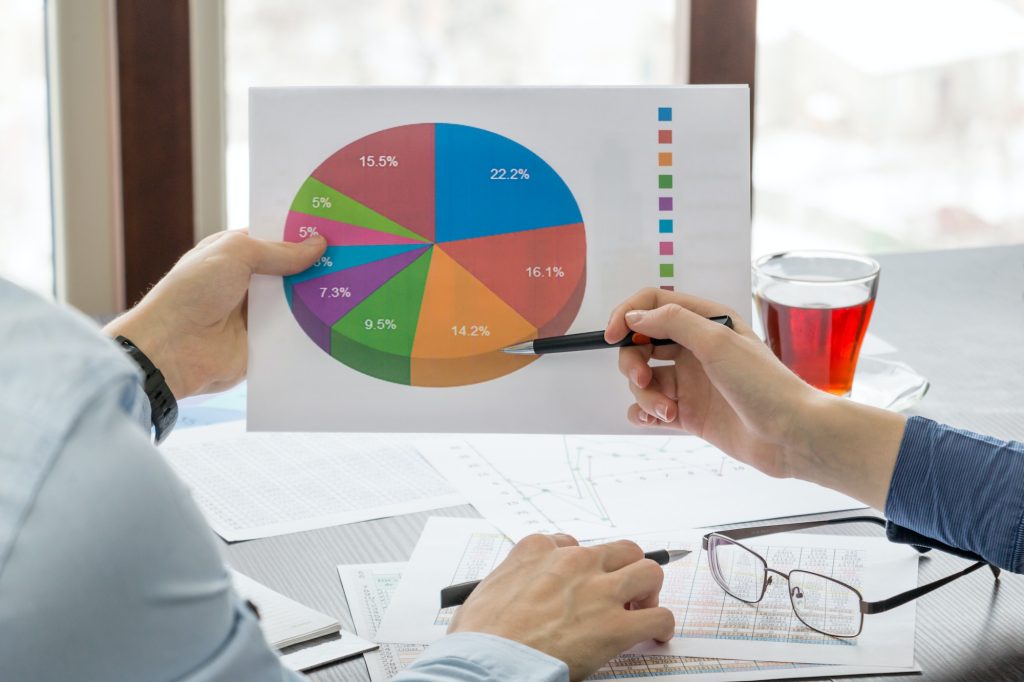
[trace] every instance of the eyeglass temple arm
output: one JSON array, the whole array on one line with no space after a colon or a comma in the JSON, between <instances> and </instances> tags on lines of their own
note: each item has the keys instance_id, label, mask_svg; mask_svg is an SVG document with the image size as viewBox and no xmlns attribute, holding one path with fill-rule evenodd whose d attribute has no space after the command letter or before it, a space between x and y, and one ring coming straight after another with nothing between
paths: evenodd
<instances>
[{"instance_id":1,"label":"eyeglass temple arm","mask_svg":"<svg viewBox=\"0 0 1024 682\"><path fill-rule=\"evenodd\" d=\"M740 540L772 534L788 532L832 525L855 523L872 523L885 529L886 523L885 519L873 516L850 517L772 525L730 529L716 532L720 535L736 540ZM914 546L919 552L927 552L930 548ZM705 549L707 544L705 535L704 545Z\"/></svg>"},{"instance_id":2,"label":"eyeglass temple arm","mask_svg":"<svg viewBox=\"0 0 1024 682\"><path fill-rule=\"evenodd\" d=\"M983 561L979 561L959 572L948 576L884 600L873 602L861 602L861 612L865 614L875 614L887 611L907 603L941 587L982 567L988 566L992 572L995 579L999 580L1000 569Z\"/></svg>"},{"instance_id":3,"label":"eyeglass temple arm","mask_svg":"<svg viewBox=\"0 0 1024 682\"><path fill-rule=\"evenodd\" d=\"M878 517L860 516L772 525L741 528L719 531L717 533L734 540L739 540L777 533L781 533L826 526L854 523L868 523L883 527L889 540L896 543L908 545L923 554L935 549L972 561L980 561L985 562L984 558L975 553L948 545ZM707 534L703 539L703 548L707 550Z\"/></svg>"}]
</instances>

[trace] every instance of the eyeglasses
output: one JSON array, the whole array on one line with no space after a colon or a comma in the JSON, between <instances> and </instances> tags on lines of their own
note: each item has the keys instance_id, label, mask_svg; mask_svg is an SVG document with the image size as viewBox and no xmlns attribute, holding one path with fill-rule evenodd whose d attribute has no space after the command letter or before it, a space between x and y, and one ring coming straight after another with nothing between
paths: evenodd
<instances>
[{"instance_id":1,"label":"eyeglasses","mask_svg":"<svg viewBox=\"0 0 1024 682\"><path fill-rule=\"evenodd\" d=\"M855 638L862 632L864 615L882 613L907 603L984 566L988 566L997 580L1001 570L989 564L976 555L929 541L936 546L977 562L964 570L881 601L867 602L855 587L826 575L800 569L785 573L769 567L762 555L736 541L771 534L846 523L869 523L886 526L885 520L876 517L865 516L838 519L736 529L703 535L702 544L707 555L711 574L718 585L729 595L745 603L753 604L762 601L775 576L786 580L790 601L795 615L807 627L822 634L838 638ZM932 547L912 545L920 553L928 552Z\"/></svg>"}]
</instances>

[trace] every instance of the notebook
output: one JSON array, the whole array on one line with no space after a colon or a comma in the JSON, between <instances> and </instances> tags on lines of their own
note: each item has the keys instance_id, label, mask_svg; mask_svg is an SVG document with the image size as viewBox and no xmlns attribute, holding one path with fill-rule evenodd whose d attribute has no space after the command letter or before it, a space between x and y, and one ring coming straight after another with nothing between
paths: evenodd
<instances>
[{"instance_id":1,"label":"notebook","mask_svg":"<svg viewBox=\"0 0 1024 682\"><path fill-rule=\"evenodd\" d=\"M334 618L299 603L232 569L231 577L237 592L244 599L255 605L260 615L260 625L269 644L278 650L340 631L340 623Z\"/></svg>"}]
</instances>

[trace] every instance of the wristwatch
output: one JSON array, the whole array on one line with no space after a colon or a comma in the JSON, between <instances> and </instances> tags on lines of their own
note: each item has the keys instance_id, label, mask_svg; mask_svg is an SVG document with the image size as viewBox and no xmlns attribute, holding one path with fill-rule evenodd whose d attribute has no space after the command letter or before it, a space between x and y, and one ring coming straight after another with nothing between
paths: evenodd
<instances>
[{"instance_id":1,"label":"wristwatch","mask_svg":"<svg viewBox=\"0 0 1024 682\"><path fill-rule=\"evenodd\" d=\"M136 345L124 336L117 336L115 342L137 363L144 373L144 389L151 405L151 419L154 432L154 442L159 445L173 429L178 415L178 408L176 400L168 386L162 373Z\"/></svg>"}]
</instances>

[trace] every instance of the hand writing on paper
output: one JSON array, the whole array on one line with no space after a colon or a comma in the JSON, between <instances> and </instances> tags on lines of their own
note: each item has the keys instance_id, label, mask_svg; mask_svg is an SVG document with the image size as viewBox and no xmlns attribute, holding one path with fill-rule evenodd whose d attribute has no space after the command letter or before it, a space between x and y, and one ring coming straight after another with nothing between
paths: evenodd
<instances>
[{"instance_id":1,"label":"hand writing on paper","mask_svg":"<svg viewBox=\"0 0 1024 682\"><path fill-rule=\"evenodd\" d=\"M664 575L658 563L643 558L643 550L633 542L623 541L582 548L571 536L560 535L531 535L517 544L502 563L480 584L455 615L448 632L479 632L493 634L517 641L564 661L568 665L571 680L582 680L597 670L614 656L644 640L668 641L674 634L675 624L672 612L657 605Z\"/></svg>"},{"instance_id":2,"label":"hand writing on paper","mask_svg":"<svg viewBox=\"0 0 1024 682\"><path fill-rule=\"evenodd\" d=\"M318 236L301 243L270 242L253 238L242 230L212 234L185 254L135 307L109 324L104 331L112 336L122 335L133 341L162 372L174 396L179 399L193 394L225 390L245 377L247 363L247 323L246 302L250 279L253 274L286 275L297 273L311 266L326 248L326 240Z\"/></svg>"}]
</instances>

